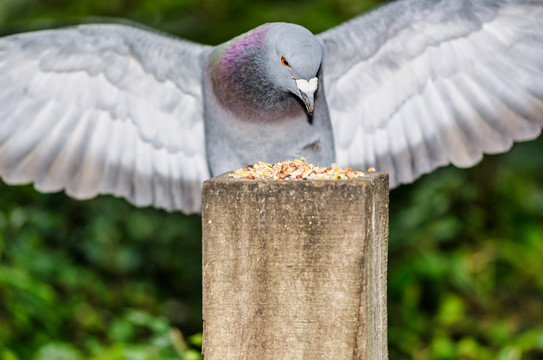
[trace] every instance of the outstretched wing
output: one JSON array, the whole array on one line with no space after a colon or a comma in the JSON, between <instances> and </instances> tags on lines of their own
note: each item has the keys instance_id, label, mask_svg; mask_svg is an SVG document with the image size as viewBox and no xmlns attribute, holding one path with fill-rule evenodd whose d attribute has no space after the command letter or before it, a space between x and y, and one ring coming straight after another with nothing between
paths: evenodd
<instances>
[{"instance_id":1,"label":"outstretched wing","mask_svg":"<svg viewBox=\"0 0 543 360\"><path fill-rule=\"evenodd\" d=\"M390 172L391 186L409 182L439 166L450 163L462 167L470 166L481 160L483 153L496 153L508 150L514 141L536 138L543 127L543 3L539 0L455 0L407 0L393 3L318 35L324 47L323 79L335 135L338 162L360 168L374 167Z\"/></svg>"},{"instance_id":2,"label":"outstretched wing","mask_svg":"<svg viewBox=\"0 0 543 360\"><path fill-rule=\"evenodd\" d=\"M86 25L72 28L15 35L0 39L0 175L8 184L33 183L38 190L46 192L65 190L71 196L81 199L90 198L100 194L111 194L123 197L138 206L150 205L168 210L199 211L201 182L209 176L205 150L201 78L203 55L207 47L171 38L131 27L118 25Z\"/></svg>"}]
</instances>

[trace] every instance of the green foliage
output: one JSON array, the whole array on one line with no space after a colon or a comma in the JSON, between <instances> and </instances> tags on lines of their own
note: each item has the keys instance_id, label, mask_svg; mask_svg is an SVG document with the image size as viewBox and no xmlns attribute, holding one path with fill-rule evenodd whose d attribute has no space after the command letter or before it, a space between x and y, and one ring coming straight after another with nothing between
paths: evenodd
<instances>
[{"instance_id":1,"label":"green foliage","mask_svg":"<svg viewBox=\"0 0 543 360\"><path fill-rule=\"evenodd\" d=\"M316 33L326 30L383 2L378 0L353 1L349 0L279 0L271 2L264 0L229 0L77 0L1 0L0 5L0 34L71 25L87 22L133 21L191 40L211 44L218 44L264 23L277 21L294 22L304 26Z\"/></svg>"},{"instance_id":2,"label":"green foliage","mask_svg":"<svg viewBox=\"0 0 543 360\"><path fill-rule=\"evenodd\" d=\"M201 281L200 218L149 209L135 209L122 200L108 197L82 202L71 200L62 194L46 195L38 194L28 186L12 188L0 183L0 360L43 359L178 359L191 360L200 359L201 335ZM447 167L391 192L388 295L390 359L490 359L507 360L543 358L543 196L543 140L518 145L507 155L488 157L475 169L459 170ZM316 32L332 27L375 5L378 1L325 0L232 1L207 0L0 0L0 34L121 18L129 19L195 41L216 44L267 21L290 21L304 25Z\"/></svg>"},{"instance_id":3,"label":"green foliage","mask_svg":"<svg viewBox=\"0 0 543 360\"><path fill-rule=\"evenodd\" d=\"M200 218L146 209L135 209L122 200L104 197L84 203L71 200L61 194L41 196L28 187L10 188L0 185L0 359L199 359L201 340L197 336L185 341L179 329L190 333L201 332L201 293Z\"/></svg>"},{"instance_id":4,"label":"green foliage","mask_svg":"<svg viewBox=\"0 0 543 360\"><path fill-rule=\"evenodd\" d=\"M389 279L389 338L391 359L538 359L543 357L543 260L543 175L538 171L543 165L543 158L534 155L543 151L543 139L535 142L516 145L512 151L504 156L489 157L474 169L462 171L448 167L421 179L413 185L405 186L391 193L391 213Z\"/></svg>"}]
</instances>

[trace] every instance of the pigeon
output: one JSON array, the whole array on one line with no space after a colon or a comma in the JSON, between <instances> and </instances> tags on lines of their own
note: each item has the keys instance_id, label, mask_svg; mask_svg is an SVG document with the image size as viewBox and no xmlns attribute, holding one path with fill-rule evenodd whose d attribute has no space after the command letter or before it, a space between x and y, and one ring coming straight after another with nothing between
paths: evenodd
<instances>
[{"instance_id":1,"label":"pigeon","mask_svg":"<svg viewBox=\"0 0 543 360\"><path fill-rule=\"evenodd\" d=\"M479 162L484 154L506 152L514 142L537 138L543 125L543 3L538 0L407 0L392 2L317 35L300 26L286 23L267 23L218 46L201 45L142 28L116 24L86 25L0 37L0 177L8 184L33 183L37 190L47 192L65 191L70 196L84 200L104 193L124 198L136 205L193 213L201 210L201 185L205 179L258 161L275 162L303 156L310 162L325 166L333 162L358 169L374 168L389 172L391 189L449 163L466 168Z\"/></svg>"}]
</instances>

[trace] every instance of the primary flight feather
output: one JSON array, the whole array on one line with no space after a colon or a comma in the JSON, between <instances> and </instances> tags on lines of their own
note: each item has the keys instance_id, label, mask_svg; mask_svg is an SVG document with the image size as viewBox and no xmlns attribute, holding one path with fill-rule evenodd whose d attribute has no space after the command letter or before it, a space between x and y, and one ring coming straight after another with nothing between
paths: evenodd
<instances>
[{"instance_id":1,"label":"primary flight feather","mask_svg":"<svg viewBox=\"0 0 543 360\"><path fill-rule=\"evenodd\" d=\"M150 205L169 210L199 212L201 182L209 177L259 161L276 162L303 155L311 162L325 166L336 160L340 165L361 168L373 167L390 172L391 187L408 182L448 162L461 167L474 165L486 153L506 152L514 141L537 138L543 125L543 2L536 0L407 0L394 2L316 36L301 26L283 23L265 24L216 47L195 44L137 28L120 25L94 25L14 35L0 39L0 175L8 184L33 183L38 190L46 192L64 190L75 198L89 198L101 194L119 195L140 206Z\"/></svg>"}]
</instances>

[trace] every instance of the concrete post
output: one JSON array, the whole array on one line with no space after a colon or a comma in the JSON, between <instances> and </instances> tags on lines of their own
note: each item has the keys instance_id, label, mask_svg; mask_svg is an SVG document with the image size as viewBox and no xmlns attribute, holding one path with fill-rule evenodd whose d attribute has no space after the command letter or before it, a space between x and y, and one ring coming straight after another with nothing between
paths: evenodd
<instances>
[{"instance_id":1,"label":"concrete post","mask_svg":"<svg viewBox=\"0 0 543 360\"><path fill-rule=\"evenodd\" d=\"M203 188L203 302L204 336L203 353L206 360L246 359L250 360L309 359L363 359L374 360L387 359L386 275L388 226L388 175L384 173L368 173L364 178L349 180L237 180L221 175L205 182Z\"/></svg>"}]
</instances>

